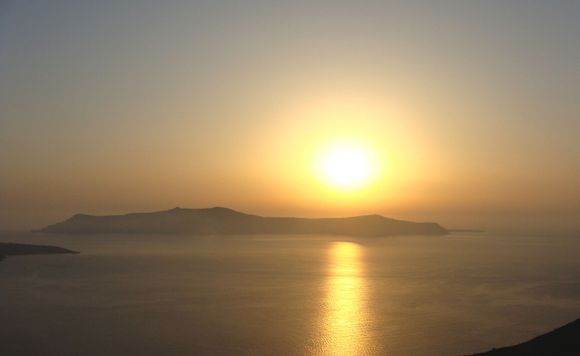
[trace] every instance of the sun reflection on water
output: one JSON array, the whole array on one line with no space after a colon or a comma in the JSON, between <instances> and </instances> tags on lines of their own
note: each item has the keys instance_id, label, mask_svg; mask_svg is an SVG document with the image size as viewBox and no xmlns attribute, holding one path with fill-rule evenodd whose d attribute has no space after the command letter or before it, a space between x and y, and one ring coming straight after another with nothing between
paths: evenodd
<instances>
[{"instance_id":1,"label":"sun reflection on water","mask_svg":"<svg viewBox=\"0 0 580 356\"><path fill-rule=\"evenodd\" d=\"M370 354L373 348L369 344L369 339L367 334L369 317L366 304L367 296L367 290L363 276L362 249L359 244L348 242L334 242L329 250L325 302L325 308L322 326L323 330L321 354L326 355L353 355Z\"/></svg>"}]
</instances>

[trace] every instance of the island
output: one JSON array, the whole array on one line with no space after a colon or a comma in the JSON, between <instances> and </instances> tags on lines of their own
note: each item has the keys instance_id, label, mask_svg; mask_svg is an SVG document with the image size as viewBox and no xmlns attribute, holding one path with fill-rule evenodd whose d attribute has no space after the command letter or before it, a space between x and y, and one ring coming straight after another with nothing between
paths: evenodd
<instances>
[{"instance_id":1,"label":"island","mask_svg":"<svg viewBox=\"0 0 580 356\"><path fill-rule=\"evenodd\" d=\"M4 259L6 256L19 255L28 255L51 254L75 254L79 252L59 247L54 246L40 245L20 244L14 243L0 243L0 261Z\"/></svg>"},{"instance_id":2,"label":"island","mask_svg":"<svg viewBox=\"0 0 580 356\"><path fill-rule=\"evenodd\" d=\"M266 217L239 212L228 208L214 207L215 208L191 209L176 208L163 211L147 213L134 213L123 215L97 216L82 214L77 214L62 222L47 226L39 231L49 233L82 234L107 233L120 233L199 234L204 235L215 234L320 234L362 236L423 235L447 235L448 231L436 223L425 222L420 223L393 219L377 215L369 215L340 218L306 218L284 217Z\"/></svg>"},{"instance_id":3,"label":"island","mask_svg":"<svg viewBox=\"0 0 580 356\"><path fill-rule=\"evenodd\" d=\"M537 356L565 356L580 355L580 318L574 321L545 334L543 334L523 343L511 346L491 350L487 352L471 355L474 356L514 356L518 355Z\"/></svg>"}]
</instances>

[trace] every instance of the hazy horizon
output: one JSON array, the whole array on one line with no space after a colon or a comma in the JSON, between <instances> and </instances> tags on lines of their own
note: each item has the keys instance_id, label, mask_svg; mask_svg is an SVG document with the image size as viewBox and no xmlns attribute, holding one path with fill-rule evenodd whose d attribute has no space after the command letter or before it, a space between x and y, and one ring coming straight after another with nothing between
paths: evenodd
<instances>
[{"instance_id":1,"label":"hazy horizon","mask_svg":"<svg viewBox=\"0 0 580 356\"><path fill-rule=\"evenodd\" d=\"M577 235L579 231L577 225L568 223L562 219L545 219L539 222L533 220L532 216L516 216L510 215L502 219L494 215L490 216L484 214L460 216L437 215L432 213L415 213L411 214L384 214L385 217L415 222L433 222L438 223L448 230L474 229L489 233L504 233L512 235L524 234L532 236L538 236L546 234L552 234ZM59 212L43 213L42 219L36 219L45 222L25 227L21 225L15 228L0 228L0 231L16 231L37 230L48 225L64 221L76 214L85 214L97 216L122 215L133 213L151 213L170 210L175 208L190 209L198 209L211 208L215 206L207 206L203 207L177 207L148 210L128 210L93 212L81 211L66 213ZM304 214L288 212L274 213L262 213L254 211L232 209L244 213L268 217L326 218L338 218L377 214L373 212L353 212L352 214L344 213L327 214L317 213ZM27 215L28 221L33 220Z\"/></svg>"},{"instance_id":2,"label":"hazy horizon","mask_svg":"<svg viewBox=\"0 0 580 356\"><path fill-rule=\"evenodd\" d=\"M85 1L59 0L47 2L2 1L0 10L0 229L33 229L64 219L75 213L112 214L189 207L223 206L264 216L342 216L372 214L417 221L435 221L449 228L463 228L580 231L580 2L504 1L500 2L420 1L195 1ZM318 155L335 142L362 144L376 162L371 180L355 189L343 189L320 177Z\"/></svg>"}]
</instances>

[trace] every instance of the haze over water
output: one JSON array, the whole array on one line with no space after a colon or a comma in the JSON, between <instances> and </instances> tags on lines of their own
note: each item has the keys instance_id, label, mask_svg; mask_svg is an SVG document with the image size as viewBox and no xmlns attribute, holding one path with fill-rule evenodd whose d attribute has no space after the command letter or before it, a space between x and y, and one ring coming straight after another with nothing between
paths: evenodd
<instances>
[{"instance_id":1,"label":"haze over water","mask_svg":"<svg viewBox=\"0 0 580 356\"><path fill-rule=\"evenodd\" d=\"M70 236L34 234L3 234L0 240L57 244L84 251L79 255L9 257L0 264L0 333L10 342L3 345L5 353L26 355L48 354L163 354L346 355L359 354L416 355L456 355L485 350L495 346L519 342L570 321L580 315L580 262L577 257L580 239L571 237L500 236L487 234L454 234L449 236L368 238L357 239L325 236L208 236L104 235Z\"/></svg>"}]
</instances>

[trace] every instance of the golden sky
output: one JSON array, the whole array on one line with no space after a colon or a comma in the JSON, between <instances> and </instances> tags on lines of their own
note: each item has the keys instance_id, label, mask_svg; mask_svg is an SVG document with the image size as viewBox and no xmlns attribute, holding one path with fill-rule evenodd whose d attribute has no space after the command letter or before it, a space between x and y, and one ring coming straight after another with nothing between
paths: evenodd
<instances>
[{"instance_id":1,"label":"golden sky","mask_svg":"<svg viewBox=\"0 0 580 356\"><path fill-rule=\"evenodd\" d=\"M580 215L580 78L579 5L572 2L554 5L533 1L480 2L376 1L212 2L70 1L60 0L48 3L4 2L0 8L0 229L29 228L60 220L75 212L104 214L186 207L224 206L265 215L335 216L374 213L409 219L435 220L452 227L479 227L535 224L561 228L577 228ZM338 145L362 147L372 160L373 177L355 189L342 189L320 175L321 154Z\"/></svg>"}]
</instances>

